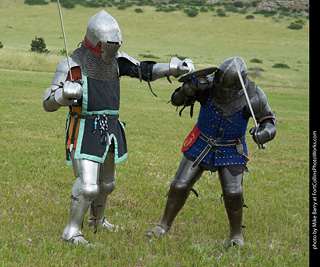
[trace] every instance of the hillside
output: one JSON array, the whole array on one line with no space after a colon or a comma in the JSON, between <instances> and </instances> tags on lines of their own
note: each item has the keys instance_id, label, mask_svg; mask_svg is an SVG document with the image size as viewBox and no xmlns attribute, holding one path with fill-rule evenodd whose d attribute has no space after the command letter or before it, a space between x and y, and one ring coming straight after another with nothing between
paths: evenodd
<instances>
[{"instance_id":1,"label":"hillside","mask_svg":"<svg viewBox=\"0 0 320 267\"><path fill-rule=\"evenodd\" d=\"M308 15L309 5L309 0L254 0L244 0L240 1L234 0L206 0L206 2L211 3L216 3L221 2L226 3L230 3L234 2L241 3L245 5L249 4L250 6L247 10L254 11L259 11L263 10L270 11L284 11L296 13L300 13L304 15Z\"/></svg>"},{"instance_id":2,"label":"hillside","mask_svg":"<svg viewBox=\"0 0 320 267\"><path fill-rule=\"evenodd\" d=\"M197 121L200 104L196 102L193 119L189 115L189 108L185 109L181 117L174 106L168 103L173 91L181 85L175 78L171 85L165 78L152 82L152 88L158 97L154 97L147 84L128 77L121 77L121 97L120 120L126 123L126 135L128 143L128 159L116 167L116 189L109 198L105 215L110 222L124 227L124 231L114 232L91 229L84 223L83 234L94 245L88 248L71 246L62 241L61 233L68 220L71 190L75 178L72 168L65 166L65 126L68 107L61 107L58 111L50 113L43 110L42 103L45 89L50 86L58 63L66 56L61 52L64 48L57 4L48 0L45 5L26 5L23 0L0 0L0 42L4 45L0 50L0 223L0 266L174 266L178 267L193 266L308 266L311 232L309 226L309 132L309 22L307 17L287 12L259 14L225 6L185 8L172 10L167 6L127 6L123 9L119 5L88 7L79 4L71 8L62 8L68 46L71 53L83 39L89 19L103 8L119 22L123 39L121 50L138 60L153 60L166 63L173 56L188 57L194 61L196 69L219 65L224 60L233 56L242 56L249 70L249 76L266 94L270 107L282 123L277 123L277 136L261 152L248 132L246 138L250 160L243 180L246 208L243 217L245 245L242 249L227 246L229 229L218 173L205 172L194 188L200 196L191 195L166 238L150 241L145 234L159 222L165 205L166 195L180 163L182 143ZM30 44L36 36L44 39L49 53L30 53ZM301 25L300 29L289 28L292 23ZM189 16L196 8L198 12L195 17ZM250 118L248 130L255 125Z\"/></svg>"}]
</instances>

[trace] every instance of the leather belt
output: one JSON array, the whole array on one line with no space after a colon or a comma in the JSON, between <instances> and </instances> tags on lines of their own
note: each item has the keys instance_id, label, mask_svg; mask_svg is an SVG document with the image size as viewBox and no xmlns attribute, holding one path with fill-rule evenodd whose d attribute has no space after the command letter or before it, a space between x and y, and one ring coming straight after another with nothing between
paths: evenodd
<instances>
[{"instance_id":1,"label":"leather belt","mask_svg":"<svg viewBox=\"0 0 320 267\"><path fill-rule=\"evenodd\" d=\"M235 146L241 144L244 138L244 136L238 139L230 140L223 140L225 139L211 137L211 138L208 137L202 133L201 133L199 137L200 138L208 144L193 163L191 168L194 169L198 166L210 151L212 150L217 153L225 155L218 150L216 150L212 147L223 146Z\"/></svg>"}]
</instances>

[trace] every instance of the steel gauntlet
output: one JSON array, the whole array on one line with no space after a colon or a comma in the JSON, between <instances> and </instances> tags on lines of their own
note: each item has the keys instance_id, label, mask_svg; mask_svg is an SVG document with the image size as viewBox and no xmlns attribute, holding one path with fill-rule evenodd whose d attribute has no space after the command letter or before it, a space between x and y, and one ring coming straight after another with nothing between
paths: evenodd
<instances>
[{"instance_id":1,"label":"steel gauntlet","mask_svg":"<svg viewBox=\"0 0 320 267\"><path fill-rule=\"evenodd\" d=\"M272 140L276 135L276 124L275 115L273 112L273 116L268 116L268 118L261 122L257 129L256 127L250 129L249 133L252 135L254 141L258 144L264 144Z\"/></svg>"},{"instance_id":2,"label":"steel gauntlet","mask_svg":"<svg viewBox=\"0 0 320 267\"><path fill-rule=\"evenodd\" d=\"M159 78L172 76L177 77L178 77L183 74L194 71L194 66L192 60L188 59L186 59L182 60L182 61L175 57L173 57L170 61L169 63L157 63L153 65L152 74L152 81L153 81Z\"/></svg>"}]
</instances>

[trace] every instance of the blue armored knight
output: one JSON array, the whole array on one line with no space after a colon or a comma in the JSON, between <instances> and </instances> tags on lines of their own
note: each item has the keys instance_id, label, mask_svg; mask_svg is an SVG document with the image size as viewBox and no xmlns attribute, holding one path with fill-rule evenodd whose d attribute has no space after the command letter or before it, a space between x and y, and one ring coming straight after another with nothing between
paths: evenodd
<instances>
[{"instance_id":1,"label":"blue armored knight","mask_svg":"<svg viewBox=\"0 0 320 267\"><path fill-rule=\"evenodd\" d=\"M259 124L249 131L256 143L261 147L265 147L265 143L272 140L276 134L276 124L275 113L271 111L264 92L247 78L247 68L242 58L238 57L232 57L222 62L218 68L210 68L187 74L179 79L184 84L174 92L171 99L172 104L176 106L192 106L196 101L200 102L201 106L197 123L184 142L182 148L183 156L175 177L171 183L163 216L158 225L148 232L148 237L159 236L168 232L172 225L175 218L184 205L193 186L205 171L218 172L219 178L221 184L224 202L229 221L230 228L229 245L244 246L244 240L242 232L242 216L244 204L242 182L248 159L249 161L245 135L249 119L252 116Z\"/></svg>"}]
</instances>

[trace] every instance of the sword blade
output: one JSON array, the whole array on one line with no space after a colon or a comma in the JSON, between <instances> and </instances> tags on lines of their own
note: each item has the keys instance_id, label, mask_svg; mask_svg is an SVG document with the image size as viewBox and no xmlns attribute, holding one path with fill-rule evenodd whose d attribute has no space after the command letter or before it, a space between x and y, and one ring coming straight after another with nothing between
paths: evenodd
<instances>
[{"instance_id":1,"label":"sword blade","mask_svg":"<svg viewBox=\"0 0 320 267\"><path fill-rule=\"evenodd\" d=\"M64 42L66 52L68 68L69 69L69 73L71 81L73 81L71 69L69 60L67 44L65 33L63 20L61 8L59 0L57 0L58 7L59 11L60 19L62 31Z\"/></svg>"},{"instance_id":2,"label":"sword blade","mask_svg":"<svg viewBox=\"0 0 320 267\"><path fill-rule=\"evenodd\" d=\"M237 73L242 87L245 95L246 101L247 99L248 106L250 110L251 115L254 121L255 127L255 134L257 133L258 127L257 121L255 117L255 115L253 111L252 105L251 105L249 97L246 89L241 75L239 66L236 60L234 62L236 67ZM256 138L258 143L258 146L259 150L263 149L265 148L265 144L260 144L258 138Z\"/></svg>"}]
</instances>

